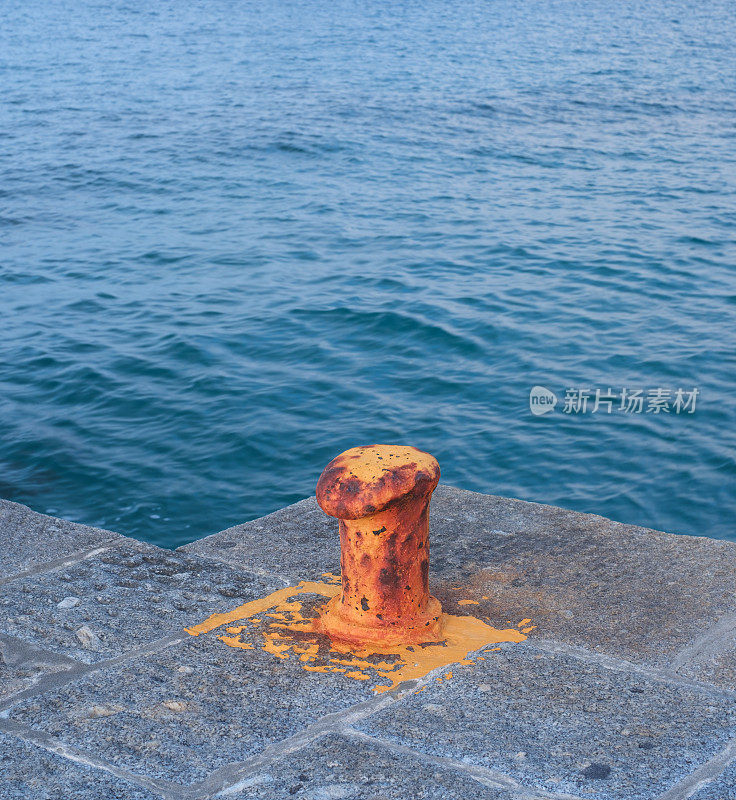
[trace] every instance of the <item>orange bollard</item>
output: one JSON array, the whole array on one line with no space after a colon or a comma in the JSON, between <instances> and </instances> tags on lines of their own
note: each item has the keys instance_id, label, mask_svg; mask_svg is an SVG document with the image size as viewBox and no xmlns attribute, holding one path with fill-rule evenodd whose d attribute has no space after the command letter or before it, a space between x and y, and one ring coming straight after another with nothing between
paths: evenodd
<instances>
[{"instance_id":1,"label":"orange bollard","mask_svg":"<svg viewBox=\"0 0 736 800\"><path fill-rule=\"evenodd\" d=\"M342 591L322 608L320 628L332 638L358 644L391 645L440 641L441 609L440 602L429 594L428 576L429 562L428 519L430 497L439 480L440 466L434 457L413 447L392 445L374 445L349 449L332 460L324 470L317 484L317 501L325 513L340 520Z\"/></svg>"}]
</instances>

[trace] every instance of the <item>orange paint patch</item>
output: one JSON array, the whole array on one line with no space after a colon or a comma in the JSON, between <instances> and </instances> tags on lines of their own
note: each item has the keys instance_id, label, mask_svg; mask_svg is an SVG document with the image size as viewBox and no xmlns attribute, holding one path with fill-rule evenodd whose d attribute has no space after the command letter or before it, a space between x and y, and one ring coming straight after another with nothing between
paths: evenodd
<instances>
[{"instance_id":1,"label":"orange paint patch","mask_svg":"<svg viewBox=\"0 0 736 800\"><path fill-rule=\"evenodd\" d=\"M291 598L300 594L311 593L332 597L339 593L339 587L332 586L321 582L303 581L296 586L288 587L278 590L267 596L244 604L228 612L211 614L204 622L184 629L189 635L197 636L211 631L219 627L250 618L272 609L280 611L298 612L301 608L301 603L288 603Z\"/></svg>"},{"instance_id":2,"label":"orange paint patch","mask_svg":"<svg viewBox=\"0 0 736 800\"><path fill-rule=\"evenodd\" d=\"M250 643L246 642L242 642L237 636L222 636L217 637L222 641L229 646L236 648L252 650L255 647Z\"/></svg>"},{"instance_id":3,"label":"orange paint patch","mask_svg":"<svg viewBox=\"0 0 736 800\"><path fill-rule=\"evenodd\" d=\"M464 599L457 602L459 606L475 605L479 605L479 602L474 600L468 599Z\"/></svg>"},{"instance_id":4,"label":"orange paint patch","mask_svg":"<svg viewBox=\"0 0 736 800\"><path fill-rule=\"evenodd\" d=\"M373 680L381 681L373 687L376 692L384 692L408 680L422 678L434 670L454 664L469 666L474 662L466 657L471 652L504 642L521 642L528 637L515 628L497 629L475 617L443 614L441 623L442 641L432 643L388 646L357 646L331 640L320 631L316 607L304 615L303 602L307 594L328 599L340 593L340 584L304 581L297 585L278 590L267 596L244 604L228 612L213 614L203 622L185 629L192 636L202 635L226 626L227 635L218 635L218 639L228 646L244 650L259 648L281 660L294 659L302 669L312 672L332 673L360 681ZM452 672L446 672L445 679L452 678Z\"/></svg>"},{"instance_id":5,"label":"orange paint patch","mask_svg":"<svg viewBox=\"0 0 736 800\"><path fill-rule=\"evenodd\" d=\"M370 680L370 675L363 673L359 671L353 671L349 672L345 672L346 676L358 680Z\"/></svg>"}]
</instances>

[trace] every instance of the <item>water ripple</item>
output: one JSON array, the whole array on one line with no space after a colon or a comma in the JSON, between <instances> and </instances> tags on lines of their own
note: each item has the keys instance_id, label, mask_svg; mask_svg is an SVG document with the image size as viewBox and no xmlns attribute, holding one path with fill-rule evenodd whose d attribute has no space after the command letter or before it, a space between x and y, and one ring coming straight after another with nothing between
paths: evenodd
<instances>
[{"instance_id":1,"label":"water ripple","mask_svg":"<svg viewBox=\"0 0 736 800\"><path fill-rule=\"evenodd\" d=\"M310 493L321 468L337 451L360 442L409 441L438 455L446 481L467 488L554 503L652 527L735 539L736 211L736 92L729 78L736 55L736 22L731 4L554 2L373 3L275 3L265 8L224 2L160 3L150 9L117 2L8 0L0 33L3 103L0 109L0 314L4 325L0 349L0 496L171 546L270 511ZM537 383L563 396L566 388L701 388L695 415L530 415L527 393Z\"/></svg>"}]
</instances>

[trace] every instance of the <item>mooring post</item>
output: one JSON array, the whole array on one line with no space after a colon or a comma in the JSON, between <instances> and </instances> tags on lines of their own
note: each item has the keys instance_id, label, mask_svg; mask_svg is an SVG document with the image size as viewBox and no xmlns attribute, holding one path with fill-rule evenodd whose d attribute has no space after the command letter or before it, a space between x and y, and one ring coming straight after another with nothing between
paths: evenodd
<instances>
[{"instance_id":1,"label":"mooring post","mask_svg":"<svg viewBox=\"0 0 736 800\"><path fill-rule=\"evenodd\" d=\"M332 460L324 470L317 484L317 501L326 514L339 518L342 589L324 608L320 626L332 638L350 642L383 645L436 641L440 639L441 609L439 601L428 593L429 547L428 529L430 497L439 480L439 464L434 457L413 447L393 445L373 445L349 449Z\"/></svg>"}]
</instances>

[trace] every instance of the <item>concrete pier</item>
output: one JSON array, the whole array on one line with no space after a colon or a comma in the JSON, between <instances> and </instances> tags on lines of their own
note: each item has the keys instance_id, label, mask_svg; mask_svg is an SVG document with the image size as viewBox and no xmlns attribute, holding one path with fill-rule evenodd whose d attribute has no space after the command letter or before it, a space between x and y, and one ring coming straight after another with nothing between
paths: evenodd
<instances>
[{"instance_id":1,"label":"concrete pier","mask_svg":"<svg viewBox=\"0 0 736 800\"><path fill-rule=\"evenodd\" d=\"M393 800L474 798L540 800L736 800L736 544L706 538L677 536L542 505L439 486L432 499L430 589L448 614L497 632L497 638L422 672L426 651L342 652L299 628L336 589L340 552L336 521L324 515L313 498L170 552L112 533L45 516L13 503L0 500L0 800L62 798L70 800L203 800L217 796L246 800ZM444 653L436 649L427 664L439 663Z\"/></svg>"}]
</instances>

